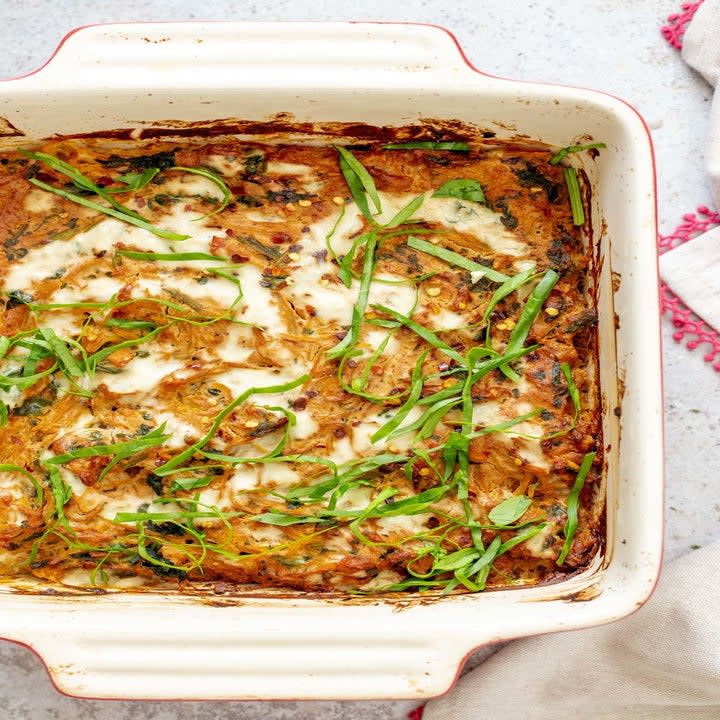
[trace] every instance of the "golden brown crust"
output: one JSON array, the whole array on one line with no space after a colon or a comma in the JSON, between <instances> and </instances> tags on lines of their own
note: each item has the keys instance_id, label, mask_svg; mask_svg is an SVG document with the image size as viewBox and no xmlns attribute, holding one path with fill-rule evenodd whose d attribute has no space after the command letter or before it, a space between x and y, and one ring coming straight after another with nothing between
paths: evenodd
<instances>
[{"instance_id":1,"label":"golden brown crust","mask_svg":"<svg viewBox=\"0 0 720 720\"><path fill-rule=\"evenodd\" d=\"M341 458L350 446L356 458L383 453L412 455L408 435L374 449L368 439L407 398L418 359L424 351L422 399L452 386L464 377L449 356L405 327L392 327L392 344L367 367L378 334L391 317L368 307L358 342L363 352L339 362L326 354L347 332L352 304L341 321L296 284L304 268L322 267L313 283L340 297L347 291L339 277L332 242L317 244L314 227L354 208L334 147L245 143L140 143L120 148L107 140L59 140L34 148L68 162L102 186L118 187L118 176L158 165L161 171L146 187L116 196L158 227L169 226L179 211L197 218L218 208L217 190L194 191L196 178L172 167L208 168L221 176L234 197L226 209L199 222L209 240L204 251L269 294L230 305L227 293L198 295L197 285L222 282L207 266L127 258L116 251L147 251L134 235L48 271L22 288L7 285L11 273L49 243L69 243L106 220L102 215L32 186L30 178L77 192L60 172L17 153L5 153L0 168L0 279L5 289L0 306L0 331L6 338L47 326L63 312L86 356L125 342L104 360L79 395L58 369L28 388L3 394L11 412L0 436L0 463L24 467L45 487L45 500L39 505L28 482L12 471L2 475L23 490L0 490L0 574L30 573L60 583L70 571L83 571L97 585L137 576L148 582L222 580L316 591L381 589L432 573L431 546L439 557L477 544L456 487L404 523L375 515L351 526L352 515L287 525L266 524L252 518L266 512L313 516L330 508L328 497L302 504L286 499L287 490L328 480L327 467L313 462L281 462L230 466L195 453L192 462L209 469L203 491L172 488L174 475L156 476L154 471L210 431L207 449L221 454L262 456L282 441L282 454ZM402 281L381 287L418 294L412 320L435 331L460 356L486 342L484 314L497 284L407 246L412 233L510 276L533 264L538 274L554 269L560 277L531 328L525 344L539 347L513 366L522 374L518 383L493 370L471 387L475 431L535 410L543 412L519 427L525 435L490 432L469 441L467 487L473 522L491 526L487 513L509 495L524 495L532 501L518 528L484 528L483 547L513 539L525 527L540 527L534 539L517 544L496 558L486 582L490 588L541 582L585 566L601 544L602 523L592 499L602 461L598 455L581 496L580 525L565 564L555 564L562 545L568 494L585 453L601 448L595 368L595 312L588 292L592 265L579 228L573 224L561 167L548 164L550 150L478 144L468 153L415 150L391 151L372 145L353 151L388 202L427 193L458 177L480 182L487 202L438 205L436 215L380 242L374 276ZM353 486L355 506L340 494L337 509L365 507L385 489L395 490L394 500L412 497L442 485L424 454L410 464L391 462ZM61 462L60 473L73 489L61 522L47 467L48 458L89 446L135 441L165 423L169 414L177 426L169 443L142 448L113 467L110 454ZM213 429L214 418L238 396L236 374L253 370L284 384L306 369L311 378L289 396L250 396ZM501 300L490 315L493 347L501 353L522 313L531 284ZM454 406L421 444L444 474L441 447L464 422L459 404ZM133 391L120 383L147 356L172 366L148 392ZM109 308L32 309L103 284ZM114 523L109 508L142 513L148 509L182 513L173 520ZM276 329L243 318L259 315L253 303L270 303ZM569 366L582 402L576 420L562 365ZM359 247L351 267L356 277L363 272L365 246ZM348 242L372 227L359 218ZM313 427L307 432L292 431L295 415ZM446 585L453 573L434 573L431 577ZM201 508L206 514L187 523L187 513ZM151 341L131 344L154 327ZM53 359L44 359L33 372L51 368ZM481 213L484 231L467 218ZM0 368L0 376L17 369L12 363ZM184 252L180 241L164 252Z\"/></svg>"}]
</instances>

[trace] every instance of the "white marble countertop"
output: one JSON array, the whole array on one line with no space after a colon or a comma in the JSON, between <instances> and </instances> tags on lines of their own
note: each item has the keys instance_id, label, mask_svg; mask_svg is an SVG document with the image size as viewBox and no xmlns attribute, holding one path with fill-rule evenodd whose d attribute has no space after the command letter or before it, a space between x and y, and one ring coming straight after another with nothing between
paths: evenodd
<instances>
[{"instance_id":1,"label":"white marble countertop","mask_svg":"<svg viewBox=\"0 0 720 720\"><path fill-rule=\"evenodd\" d=\"M678 9L682 0L524 0L485 0L473 3L449 3L444 0L406 0L391 6L384 0L359 0L341 5L331 0L276 0L272 3L220 0L204 5L188 0L0 0L0 77L11 77L33 70L46 60L63 35L75 26L106 21L212 19L254 20L333 19L408 20L440 24L454 31L474 65L490 73L519 79L558 82L596 88L618 95L640 109L652 130L657 154L660 229L665 233L675 228L685 213L702 204L711 204L709 189L702 170L703 140L706 131L710 97L709 87L688 69L660 35L659 28L667 16ZM667 451L667 557L673 557L720 537L720 498L717 493L717 471L720 466L720 375L702 362L701 351L691 352L673 342L671 324L664 320ZM162 703L79 701L57 695L38 660L27 650L0 642L0 701L6 720L44 720L48 718L83 720L331 720L401 720L413 706L414 702L212 703Z\"/></svg>"}]
</instances>

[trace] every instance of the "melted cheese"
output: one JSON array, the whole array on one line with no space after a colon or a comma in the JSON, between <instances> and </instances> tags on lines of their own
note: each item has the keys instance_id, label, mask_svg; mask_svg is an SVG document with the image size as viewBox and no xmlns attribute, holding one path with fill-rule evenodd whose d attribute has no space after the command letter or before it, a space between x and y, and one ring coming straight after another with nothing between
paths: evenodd
<instances>
[{"instance_id":1,"label":"melted cheese","mask_svg":"<svg viewBox=\"0 0 720 720\"><path fill-rule=\"evenodd\" d=\"M235 324L229 327L226 331L226 336L220 345L215 346L214 351L219 358L228 363L243 363L253 351L252 336L252 331L249 327Z\"/></svg>"},{"instance_id":2,"label":"melted cheese","mask_svg":"<svg viewBox=\"0 0 720 720\"><path fill-rule=\"evenodd\" d=\"M60 268L67 270L79 263L94 259L94 253L108 252L113 249L117 242L126 237L127 224L114 220L108 220L99 223L89 230L77 234L74 238L64 241L59 240L31 248L25 257L12 263L3 281L3 290L31 290L34 283L48 278Z\"/></svg>"},{"instance_id":3,"label":"melted cheese","mask_svg":"<svg viewBox=\"0 0 720 720\"><path fill-rule=\"evenodd\" d=\"M272 485L286 488L298 484L302 477L290 467L287 463L280 462L276 463L263 465L260 469L260 478L263 485Z\"/></svg>"},{"instance_id":4,"label":"melted cheese","mask_svg":"<svg viewBox=\"0 0 720 720\"><path fill-rule=\"evenodd\" d=\"M303 176L310 175L313 173L313 169L309 165L282 162L278 161L268 161L266 172L269 175L273 175L290 176L288 175Z\"/></svg>"},{"instance_id":5,"label":"melted cheese","mask_svg":"<svg viewBox=\"0 0 720 720\"><path fill-rule=\"evenodd\" d=\"M161 507L150 505L155 497L149 487L148 492L142 495L137 495L126 491L122 496L118 497L105 496L104 503L100 513L101 516L112 521L118 513L136 513L142 505L148 504L147 512L165 512L170 511L170 506L165 506Z\"/></svg>"},{"instance_id":6,"label":"melted cheese","mask_svg":"<svg viewBox=\"0 0 720 720\"><path fill-rule=\"evenodd\" d=\"M428 315L428 327L434 330L453 330L465 327L467 324L467 320L462 314L443 309L440 312Z\"/></svg>"},{"instance_id":7,"label":"melted cheese","mask_svg":"<svg viewBox=\"0 0 720 720\"><path fill-rule=\"evenodd\" d=\"M26 196L23 203L25 210L31 213L44 214L51 212L55 206L55 198L52 194L40 189L32 189Z\"/></svg>"},{"instance_id":8,"label":"melted cheese","mask_svg":"<svg viewBox=\"0 0 720 720\"><path fill-rule=\"evenodd\" d=\"M137 355L126 365L116 373L98 373L97 378L99 382L103 384L112 392L120 394L146 392L150 391L171 374L182 367L183 363L173 357L167 357L164 351L156 345L150 344L142 347L141 353Z\"/></svg>"},{"instance_id":9,"label":"melted cheese","mask_svg":"<svg viewBox=\"0 0 720 720\"><path fill-rule=\"evenodd\" d=\"M29 487L29 481L18 473L0 471L0 497L3 503L2 523L19 526L23 524L27 518L18 508L12 505L12 501L16 501L27 497Z\"/></svg>"},{"instance_id":10,"label":"melted cheese","mask_svg":"<svg viewBox=\"0 0 720 720\"><path fill-rule=\"evenodd\" d=\"M72 288L68 287L62 287L53 293L51 298L51 302L56 303L73 303L81 301L86 302L100 302L107 301L123 287L123 283L113 278L104 276L79 278L74 281Z\"/></svg>"},{"instance_id":11,"label":"melted cheese","mask_svg":"<svg viewBox=\"0 0 720 720\"><path fill-rule=\"evenodd\" d=\"M309 438L319 430L319 426L313 418L312 414L307 410L299 411L294 411L296 419L296 424L290 431L290 437L293 439L298 439L300 440Z\"/></svg>"},{"instance_id":12,"label":"melted cheese","mask_svg":"<svg viewBox=\"0 0 720 720\"><path fill-rule=\"evenodd\" d=\"M256 487L258 483L258 478L256 469L252 466L248 466L238 465L234 470L233 474L230 479L229 486L231 490L237 493Z\"/></svg>"},{"instance_id":13,"label":"melted cheese","mask_svg":"<svg viewBox=\"0 0 720 720\"><path fill-rule=\"evenodd\" d=\"M435 198L426 194L422 205L415 213L413 218L437 223L449 229L461 231L475 236L495 252L512 256L518 256L527 252L529 248L504 226L501 221L501 216L482 204L453 198ZM380 223L389 222L396 213L410 202L416 196L405 194L380 193L383 212L377 217Z\"/></svg>"}]
</instances>

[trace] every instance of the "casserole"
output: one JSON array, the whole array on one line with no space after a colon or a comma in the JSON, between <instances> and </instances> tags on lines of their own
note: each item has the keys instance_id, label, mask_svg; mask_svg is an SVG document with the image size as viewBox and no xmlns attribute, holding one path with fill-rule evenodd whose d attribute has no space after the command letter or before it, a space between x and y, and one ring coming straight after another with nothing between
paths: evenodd
<instances>
[{"instance_id":1,"label":"casserole","mask_svg":"<svg viewBox=\"0 0 720 720\"><path fill-rule=\"evenodd\" d=\"M602 543L604 506L597 383L593 258L582 238L586 218L574 215L565 177L577 177L552 149L475 137L470 127L454 129L454 142L366 143L348 147L289 142L285 131L272 143L195 138L180 141L120 142L107 138L56 138L32 150L0 153L0 226L7 237L0 259L0 336L6 347L0 365L0 488L15 499L0 511L0 575L28 574L65 585L103 588L162 586L192 594L224 580L223 592L238 593L236 582L321 592L459 592L556 582L585 567ZM342 158L360 169L382 212L373 212ZM577 482L581 521L574 529L571 490ZM57 186L71 176L83 185L86 196ZM394 128L390 140L419 128Z\"/></svg>"},{"instance_id":2,"label":"casserole","mask_svg":"<svg viewBox=\"0 0 720 720\"><path fill-rule=\"evenodd\" d=\"M585 572L558 585L428 601L343 600L258 593L211 600L173 595L49 594L41 588L7 587L2 595L1 635L27 643L41 654L61 690L86 697L209 698L427 697L446 690L463 656L484 642L599 623L621 617L640 605L654 586L659 566L662 527L660 361L658 323L647 326L646 317L657 317L654 202L651 145L641 120L623 103L592 92L507 82L479 75L465 65L451 37L437 28L372 24L197 25L110 26L90 28L71 34L50 64L34 75L7 83L0 108L7 145L19 145L31 138L142 127L150 135L175 124L178 132L212 128L216 118L265 119L273 113L290 113L300 122L351 122L398 126L425 118L471 122L507 138L521 134L558 147L590 136L609 145L598 162L584 166L593 189L593 225L598 248L600 361L607 482L607 539L605 553ZM349 64L336 63L336 57L353 58ZM125 621L112 623L120 612Z\"/></svg>"}]
</instances>

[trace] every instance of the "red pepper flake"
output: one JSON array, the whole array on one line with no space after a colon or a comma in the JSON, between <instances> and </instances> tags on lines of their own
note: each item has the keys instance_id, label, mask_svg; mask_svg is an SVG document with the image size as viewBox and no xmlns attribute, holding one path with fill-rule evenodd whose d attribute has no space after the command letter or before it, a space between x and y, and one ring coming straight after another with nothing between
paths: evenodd
<instances>
[{"instance_id":1,"label":"red pepper flake","mask_svg":"<svg viewBox=\"0 0 720 720\"><path fill-rule=\"evenodd\" d=\"M225 231L226 235L230 237L233 237L234 235L234 230L231 228L227 228Z\"/></svg>"},{"instance_id":2,"label":"red pepper flake","mask_svg":"<svg viewBox=\"0 0 720 720\"><path fill-rule=\"evenodd\" d=\"M248 257L237 254L233 254L230 259L235 263L244 263L249 261Z\"/></svg>"},{"instance_id":3,"label":"red pepper flake","mask_svg":"<svg viewBox=\"0 0 720 720\"><path fill-rule=\"evenodd\" d=\"M347 433L344 427L337 427L334 431L334 436L339 439L346 437Z\"/></svg>"},{"instance_id":4,"label":"red pepper flake","mask_svg":"<svg viewBox=\"0 0 720 720\"><path fill-rule=\"evenodd\" d=\"M306 397L300 397L296 398L293 404L293 409L300 411L304 410L306 408L308 401Z\"/></svg>"},{"instance_id":5,"label":"red pepper flake","mask_svg":"<svg viewBox=\"0 0 720 720\"><path fill-rule=\"evenodd\" d=\"M272 243L277 244L281 244L291 241L291 236L283 232L279 232L272 235L271 238Z\"/></svg>"},{"instance_id":6,"label":"red pepper flake","mask_svg":"<svg viewBox=\"0 0 720 720\"><path fill-rule=\"evenodd\" d=\"M146 203L145 199L141 197L135 197L135 202L138 207L143 207L147 204Z\"/></svg>"}]
</instances>

